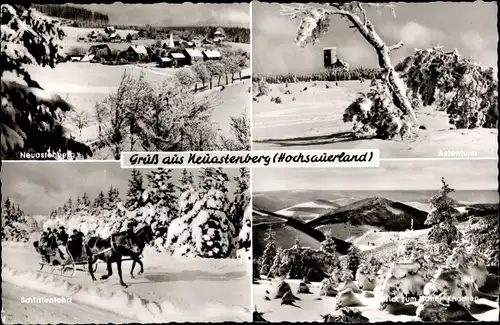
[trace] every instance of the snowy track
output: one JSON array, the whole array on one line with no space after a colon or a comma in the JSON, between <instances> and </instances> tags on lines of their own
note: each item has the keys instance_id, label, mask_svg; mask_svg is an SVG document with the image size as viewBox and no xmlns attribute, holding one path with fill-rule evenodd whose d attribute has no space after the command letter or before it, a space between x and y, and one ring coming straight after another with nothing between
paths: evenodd
<instances>
[{"instance_id":1,"label":"snowy track","mask_svg":"<svg viewBox=\"0 0 500 325\"><path fill-rule=\"evenodd\" d=\"M2 298L8 300L13 307L9 314L13 322L36 323L44 322L59 323L118 322L112 319L113 314L122 315L122 322L213 321L250 321L250 279L248 262L239 260L202 260L178 258L160 254L151 251L145 252L144 264L145 274L134 279L129 276L131 262L123 262L123 277L129 288L123 289L119 284L115 265L113 265L113 274L108 280L92 282L89 275L83 272L78 272L71 278L35 272L38 268L38 256L27 247L13 247L5 246L2 252L2 278L4 282ZM25 291L33 296L72 297L73 304L58 304L52 307L43 306L20 305L18 292ZM90 317L101 318L98 310L95 314L89 313L87 318L76 316L71 308L92 309L98 308L106 310L107 317L97 321ZM40 308L48 310L40 320L33 318ZM56 315L51 312L52 308L60 310L62 314L61 319L53 320ZM97 279L106 269L101 264L96 275ZM68 315L72 315L78 319L72 321ZM31 292L42 292L35 295ZM137 265L136 272L140 270Z\"/></svg>"}]
</instances>

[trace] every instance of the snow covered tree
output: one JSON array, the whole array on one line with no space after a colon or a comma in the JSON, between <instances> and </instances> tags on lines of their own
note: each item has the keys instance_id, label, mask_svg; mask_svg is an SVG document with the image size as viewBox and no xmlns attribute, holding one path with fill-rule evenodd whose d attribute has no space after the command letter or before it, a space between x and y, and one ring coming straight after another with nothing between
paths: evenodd
<instances>
[{"instance_id":1,"label":"snow covered tree","mask_svg":"<svg viewBox=\"0 0 500 325\"><path fill-rule=\"evenodd\" d=\"M228 193L227 183L229 179L227 175L222 168L203 168L200 174L200 188L201 194L205 203L201 210L193 221L192 225L193 229L193 238L199 255L203 257L216 258L225 258L229 256L233 248L233 240L234 226L228 217L230 205L227 193Z\"/></svg>"},{"instance_id":2,"label":"snow covered tree","mask_svg":"<svg viewBox=\"0 0 500 325\"><path fill-rule=\"evenodd\" d=\"M177 217L177 203L178 199L175 186L172 182L172 169L159 168L159 169L151 171L151 173L146 176L148 183L143 193L142 199L152 212L148 217L152 218L148 221L156 232L158 237L162 237L166 240L169 225L174 218Z\"/></svg>"},{"instance_id":3,"label":"snow covered tree","mask_svg":"<svg viewBox=\"0 0 500 325\"><path fill-rule=\"evenodd\" d=\"M30 227L27 217L18 204L14 204L10 198L7 198L4 203L4 208L1 212L2 220L2 225L1 234L2 240L11 241L20 241L24 242L28 241L29 237L29 233Z\"/></svg>"},{"instance_id":4,"label":"snow covered tree","mask_svg":"<svg viewBox=\"0 0 500 325\"><path fill-rule=\"evenodd\" d=\"M454 241L460 239L461 235L457 228L455 227L456 219L460 213L456 208L457 202L448 195L454 191L454 189L450 188L442 177L442 186L439 193L430 199L430 203L433 210L429 213L427 218L424 223L426 225L431 225L432 227L428 235L429 240L433 242L443 242L449 245Z\"/></svg>"},{"instance_id":5,"label":"snow covered tree","mask_svg":"<svg viewBox=\"0 0 500 325\"><path fill-rule=\"evenodd\" d=\"M372 105L367 105L370 109L384 112L378 112L382 115L388 114L394 119L402 122L407 118L409 123L418 125L418 121L408 96L406 86L393 66L390 57L391 52L405 45L401 41L396 44L389 46L385 44L372 23L368 18L365 6L388 7L392 10L393 15L395 15L394 5L390 4L366 4L358 2L340 3L333 2L327 4L326 7L314 7L310 5L302 5L296 6L282 5L282 9L281 14L300 21L295 40L299 46L304 46L310 43L315 44L320 37L329 32L330 22L332 16L338 16L348 22L353 29L357 30L370 45L374 48L378 58L379 66L382 72L382 78L386 86L382 90L386 95L387 100L380 107L372 107ZM380 129L377 133L381 133Z\"/></svg>"},{"instance_id":6,"label":"snow covered tree","mask_svg":"<svg viewBox=\"0 0 500 325\"><path fill-rule=\"evenodd\" d=\"M71 197L66 201L65 206L65 214L68 216L72 214L73 210L73 201Z\"/></svg>"},{"instance_id":7,"label":"snow covered tree","mask_svg":"<svg viewBox=\"0 0 500 325\"><path fill-rule=\"evenodd\" d=\"M270 271L278 251L276 242L275 233L270 225L266 232L266 236L264 240L266 244L263 254L261 258L261 263L260 274L267 276Z\"/></svg>"},{"instance_id":8,"label":"snow covered tree","mask_svg":"<svg viewBox=\"0 0 500 325\"><path fill-rule=\"evenodd\" d=\"M348 250L348 253L346 257L347 261L347 267L350 271L352 275L355 275L359 266L361 258L360 254L361 254L360 250L354 245L351 245Z\"/></svg>"},{"instance_id":9,"label":"snow covered tree","mask_svg":"<svg viewBox=\"0 0 500 325\"><path fill-rule=\"evenodd\" d=\"M326 239L322 242L321 243L320 250L324 251L325 253L332 254L336 254L336 245L334 240L331 234L331 231L328 231L325 235Z\"/></svg>"},{"instance_id":10,"label":"snow covered tree","mask_svg":"<svg viewBox=\"0 0 500 325\"><path fill-rule=\"evenodd\" d=\"M231 117L230 127L233 138L226 137L221 135L220 137L221 147L222 150L235 151L247 151L251 150L251 145L250 140L251 130L250 121L246 114L242 113L239 117Z\"/></svg>"},{"instance_id":11,"label":"snow covered tree","mask_svg":"<svg viewBox=\"0 0 500 325\"><path fill-rule=\"evenodd\" d=\"M184 168L181 174L179 181L178 189L182 192L189 189L194 183L194 175L185 168Z\"/></svg>"},{"instance_id":12,"label":"snow covered tree","mask_svg":"<svg viewBox=\"0 0 500 325\"><path fill-rule=\"evenodd\" d=\"M105 196L103 192L101 191L94 200L93 204L94 208L101 209L105 208L107 201Z\"/></svg>"},{"instance_id":13,"label":"snow covered tree","mask_svg":"<svg viewBox=\"0 0 500 325\"><path fill-rule=\"evenodd\" d=\"M118 201L120 200L119 197L119 190L116 188L112 186L110 186L110 187L107 194L107 201L108 207L109 209L113 209L113 208Z\"/></svg>"},{"instance_id":14,"label":"snow covered tree","mask_svg":"<svg viewBox=\"0 0 500 325\"><path fill-rule=\"evenodd\" d=\"M4 202L4 206L2 212L3 212L8 215L9 214L11 213L11 210L13 207L12 203L9 197L7 197Z\"/></svg>"},{"instance_id":15,"label":"snow covered tree","mask_svg":"<svg viewBox=\"0 0 500 325\"><path fill-rule=\"evenodd\" d=\"M86 209L90 208L91 204L88 194L85 191L82 197L82 204Z\"/></svg>"},{"instance_id":16,"label":"snow covered tree","mask_svg":"<svg viewBox=\"0 0 500 325\"><path fill-rule=\"evenodd\" d=\"M127 198L126 205L127 209L133 210L143 205L142 197L144 190L143 178L142 174L139 169L132 169L131 173L131 177L128 182Z\"/></svg>"},{"instance_id":17,"label":"snow covered tree","mask_svg":"<svg viewBox=\"0 0 500 325\"><path fill-rule=\"evenodd\" d=\"M166 244L171 252L187 256L197 256L207 258L227 258L233 251L233 238L234 228L228 217L229 209L228 189L226 184L229 179L221 168L203 168L199 175L200 181L198 185L188 185L188 189L183 192L179 200L179 208L182 213L178 218L174 219L168 230L168 235Z\"/></svg>"},{"instance_id":18,"label":"snow covered tree","mask_svg":"<svg viewBox=\"0 0 500 325\"><path fill-rule=\"evenodd\" d=\"M73 106L64 100L58 95L44 90L30 75L24 66L32 64L54 68L60 58L63 54L60 42L64 37L64 33L57 23L26 5L16 5L2 4L0 16L2 23L1 33L2 49L0 57L1 71L1 93L2 97L1 112L1 154L3 158L23 159L19 153L24 152L38 153L49 151L79 154L85 157L93 155L90 147L80 142L76 141L68 135L62 125L62 117L68 112L74 110ZM5 73L11 73L21 78L23 83L4 79Z\"/></svg>"},{"instance_id":19,"label":"snow covered tree","mask_svg":"<svg viewBox=\"0 0 500 325\"><path fill-rule=\"evenodd\" d=\"M493 67L482 66L471 59L462 57L456 49L447 53L440 47L429 49L416 49L414 54L401 61L396 67L412 92L413 97L420 99L424 105L435 105L448 114L450 122L458 128L474 128L479 127L496 128L498 117L498 82L497 73Z\"/></svg>"},{"instance_id":20,"label":"snow covered tree","mask_svg":"<svg viewBox=\"0 0 500 325\"><path fill-rule=\"evenodd\" d=\"M251 221L251 208L249 204L244 211L244 216L242 221L242 225L237 236L237 243L235 248L241 251L242 250L247 253L250 252L251 244L251 236L252 232ZM242 254L244 252L239 252Z\"/></svg>"},{"instance_id":21,"label":"snow covered tree","mask_svg":"<svg viewBox=\"0 0 500 325\"><path fill-rule=\"evenodd\" d=\"M231 206L231 210L229 215L230 219L234 226L235 230L235 236L238 234L244 225L243 220L245 211L250 202L251 197L249 192L250 172L249 168L240 168L239 171L241 173L233 178L236 182L236 188Z\"/></svg>"}]
</instances>

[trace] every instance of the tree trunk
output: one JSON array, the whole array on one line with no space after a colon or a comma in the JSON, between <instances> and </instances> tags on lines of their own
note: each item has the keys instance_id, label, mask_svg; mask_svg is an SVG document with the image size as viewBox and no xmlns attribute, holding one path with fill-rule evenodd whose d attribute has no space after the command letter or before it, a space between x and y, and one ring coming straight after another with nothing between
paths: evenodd
<instances>
[{"instance_id":1,"label":"tree trunk","mask_svg":"<svg viewBox=\"0 0 500 325\"><path fill-rule=\"evenodd\" d=\"M371 45L373 46L377 53L379 66L387 73L387 81L390 87L389 87L399 102L401 108L412 120L415 125L420 126L410 101L407 96L405 90L405 85L402 79L400 79L398 74L392 65L389 54L391 50L394 50L404 45L401 42L390 47L386 45L379 35L374 29L370 21L367 19L365 23L357 16L353 14L347 17L356 27L361 34L367 41Z\"/></svg>"},{"instance_id":2,"label":"tree trunk","mask_svg":"<svg viewBox=\"0 0 500 325\"><path fill-rule=\"evenodd\" d=\"M210 77L209 83L210 85L210 89L212 89L212 79L214 78Z\"/></svg>"},{"instance_id":3,"label":"tree trunk","mask_svg":"<svg viewBox=\"0 0 500 325\"><path fill-rule=\"evenodd\" d=\"M196 94L197 90L197 83L195 83L195 87L194 91Z\"/></svg>"},{"instance_id":4,"label":"tree trunk","mask_svg":"<svg viewBox=\"0 0 500 325\"><path fill-rule=\"evenodd\" d=\"M204 90L205 88L205 79L202 79L202 86Z\"/></svg>"},{"instance_id":5,"label":"tree trunk","mask_svg":"<svg viewBox=\"0 0 500 325\"><path fill-rule=\"evenodd\" d=\"M226 73L225 75L226 79L225 77L226 81L226 86L227 86L229 82L228 79L228 74Z\"/></svg>"},{"instance_id":6,"label":"tree trunk","mask_svg":"<svg viewBox=\"0 0 500 325\"><path fill-rule=\"evenodd\" d=\"M218 78L218 86L220 86L221 78L223 76L219 75Z\"/></svg>"}]
</instances>

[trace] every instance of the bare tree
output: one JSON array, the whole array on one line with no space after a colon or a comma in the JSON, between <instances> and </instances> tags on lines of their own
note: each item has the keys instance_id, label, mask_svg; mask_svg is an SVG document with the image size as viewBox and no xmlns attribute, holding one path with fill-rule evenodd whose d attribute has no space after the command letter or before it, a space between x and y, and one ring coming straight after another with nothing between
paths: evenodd
<instances>
[{"instance_id":1,"label":"bare tree","mask_svg":"<svg viewBox=\"0 0 500 325\"><path fill-rule=\"evenodd\" d=\"M80 137L82 137L82 130L90 124L90 118L89 114L85 111L75 111L70 115L70 119L72 123L74 123L77 128L78 128Z\"/></svg>"},{"instance_id":2,"label":"bare tree","mask_svg":"<svg viewBox=\"0 0 500 325\"><path fill-rule=\"evenodd\" d=\"M105 117L106 111L104 107L99 103L96 103L95 107L94 105L94 115L98 124L98 136L101 137L102 135L102 125Z\"/></svg>"},{"instance_id":3,"label":"bare tree","mask_svg":"<svg viewBox=\"0 0 500 325\"><path fill-rule=\"evenodd\" d=\"M392 45L387 45L382 39L375 29L373 24L368 18L364 6L373 6L379 8L385 7L390 9L395 17L395 8L393 4L363 4L356 2L340 3L333 2L321 7L314 7L309 5L289 6L283 4L281 14L300 21L296 36L296 41L299 46L304 46L309 43L315 43L318 39L329 31L330 19L331 16L339 16L351 24L349 27L358 31L363 37L376 51L379 65L383 72L384 78L398 104L397 106L418 126L418 121L414 111L405 91L406 86L395 70L391 62L390 55L391 52L405 45L402 41Z\"/></svg>"},{"instance_id":4,"label":"bare tree","mask_svg":"<svg viewBox=\"0 0 500 325\"><path fill-rule=\"evenodd\" d=\"M196 75L199 80L201 80L203 89L205 88L205 83L208 78L210 78L210 74L204 62L199 62L193 65L193 71Z\"/></svg>"}]
</instances>

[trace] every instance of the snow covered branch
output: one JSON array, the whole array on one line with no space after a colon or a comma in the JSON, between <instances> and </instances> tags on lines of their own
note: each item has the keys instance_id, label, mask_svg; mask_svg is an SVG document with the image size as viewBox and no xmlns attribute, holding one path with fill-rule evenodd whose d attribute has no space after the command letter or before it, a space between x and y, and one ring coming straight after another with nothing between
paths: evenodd
<instances>
[{"instance_id":1,"label":"snow covered branch","mask_svg":"<svg viewBox=\"0 0 500 325\"><path fill-rule=\"evenodd\" d=\"M394 51L392 50L396 50L404 46L405 45L403 41L399 41L399 42L390 46L389 47L389 52Z\"/></svg>"}]
</instances>

